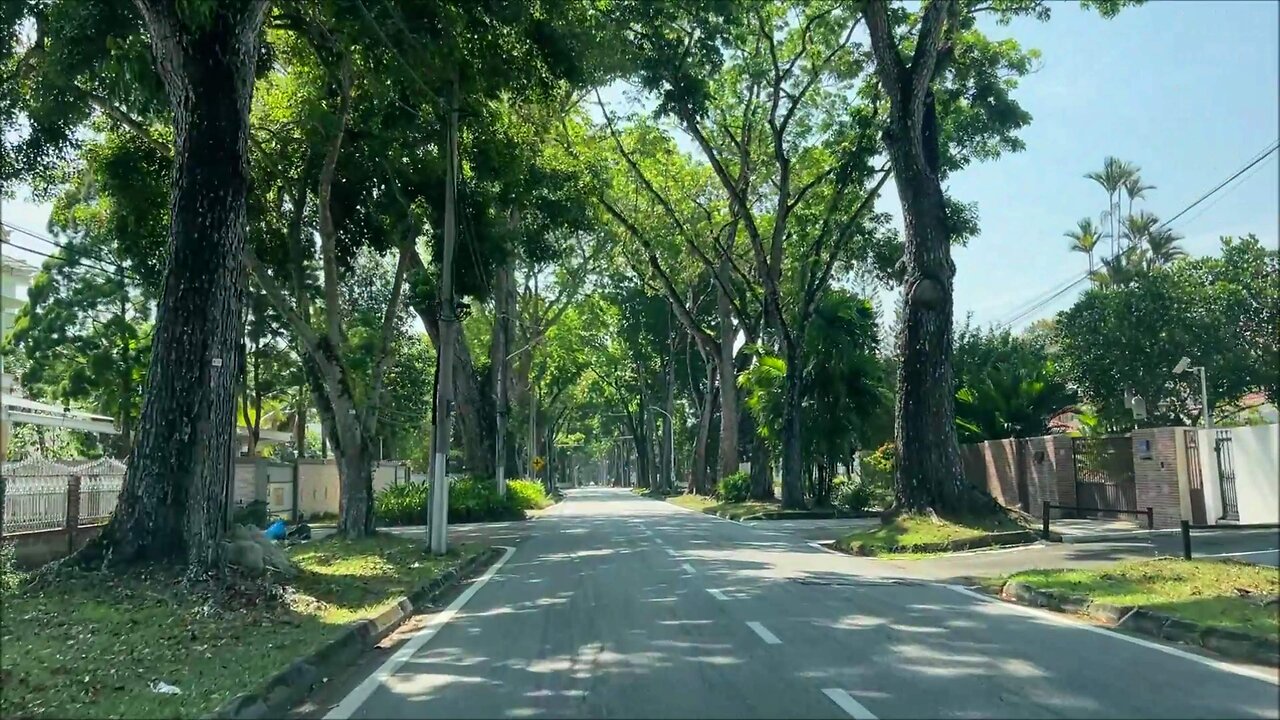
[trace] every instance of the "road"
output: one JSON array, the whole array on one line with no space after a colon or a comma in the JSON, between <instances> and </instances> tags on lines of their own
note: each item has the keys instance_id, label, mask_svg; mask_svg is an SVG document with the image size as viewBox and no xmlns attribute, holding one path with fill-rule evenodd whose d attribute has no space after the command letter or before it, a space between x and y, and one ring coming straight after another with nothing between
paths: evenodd
<instances>
[{"instance_id":1,"label":"road","mask_svg":"<svg viewBox=\"0 0 1280 720\"><path fill-rule=\"evenodd\" d=\"M582 489L535 522L498 567L472 585L384 662L337 683L316 714L334 718L551 718L1278 717L1276 672L1229 664L1164 645L1106 631L1077 621L992 600L953 586L906 578L892 565L820 551L801 538L696 514L622 490Z\"/></svg>"}]
</instances>

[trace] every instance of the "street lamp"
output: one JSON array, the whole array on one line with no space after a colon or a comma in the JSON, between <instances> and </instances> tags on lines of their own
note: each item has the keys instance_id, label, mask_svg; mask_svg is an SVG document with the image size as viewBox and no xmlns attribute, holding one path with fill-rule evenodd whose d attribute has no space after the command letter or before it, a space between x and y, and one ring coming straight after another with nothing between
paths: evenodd
<instances>
[{"instance_id":1,"label":"street lamp","mask_svg":"<svg viewBox=\"0 0 1280 720\"><path fill-rule=\"evenodd\" d=\"M1198 372L1200 381L1202 406L1202 412L1204 427L1207 429L1212 427L1209 403L1208 404L1207 386L1205 372L1205 368L1201 366L1192 367L1190 359L1184 355L1173 369L1173 374L1180 374L1188 370L1193 370Z\"/></svg>"}]
</instances>

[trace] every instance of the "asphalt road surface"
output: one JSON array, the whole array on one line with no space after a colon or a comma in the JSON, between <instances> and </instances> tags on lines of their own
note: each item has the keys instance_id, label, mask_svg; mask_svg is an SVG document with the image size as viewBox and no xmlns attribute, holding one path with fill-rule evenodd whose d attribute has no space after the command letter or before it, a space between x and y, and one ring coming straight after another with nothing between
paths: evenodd
<instances>
[{"instance_id":1,"label":"asphalt road surface","mask_svg":"<svg viewBox=\"0 0 1280 720\"><path fill-rule=\"evenodd\" d=\"M1158 643L1115 633L1064 617L1002 603L955 586L905 578L894 565L828 553L810 546L804 539L705 516L619 490L581 489L531 525L500 564L470 586L378 667L366 668L316 713L332 718L786 718L997 717L1279 717L1276 671L1235 665Z\"/></svg>"}]
</instances>

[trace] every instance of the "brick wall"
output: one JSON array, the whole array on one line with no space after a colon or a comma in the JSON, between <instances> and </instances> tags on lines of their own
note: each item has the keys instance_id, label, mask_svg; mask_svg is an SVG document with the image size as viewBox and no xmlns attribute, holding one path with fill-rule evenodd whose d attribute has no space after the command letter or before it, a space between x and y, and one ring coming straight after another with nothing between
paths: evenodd
<instances>
[{"instance_id":1,"label":"brick wall","mask_svg":"<svg viewBox=\"0 0 1280 720\"><path fill-rule=\"evenodd\" d=\"M1074 470L1071 438L1062 434L1033 438L996 440L961 446L961 459L967 479L975 485L986 490L1002 505L1012 508L1020 508L1019 473L1025 481L1028 509L1035 517L1040 515L1042 501L1047 500L1054 504L1072 505L1075 501Z\"/></svg>"},{"instance_id":2,"label":"brick wall","mask_svg":"<svg viewBox=\"0 0 1280 720\"><path fill-rule=\"evenodd\" d=\"M1152 507L1155 528L1173 528L1178 526L1182 516L1177 457L1178 446L1177 438L1180 428L1155 428L1135 430L1132 434L1134 473L1137 504L1138 510ZM1150 448L1148 453L1142 448Z\"/></svg>"}]
</instances>

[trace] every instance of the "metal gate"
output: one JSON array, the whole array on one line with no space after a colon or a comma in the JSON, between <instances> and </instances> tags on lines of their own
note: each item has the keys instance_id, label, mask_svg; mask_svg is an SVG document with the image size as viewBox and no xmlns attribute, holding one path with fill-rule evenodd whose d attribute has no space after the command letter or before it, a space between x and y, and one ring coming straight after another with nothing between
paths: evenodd
<instances>
[{"instance_id":1,"label":"metal gate","mask_svg":"<svg viewBox=\"0 0 1280 720\"><path fill-rule=\"evenodd\" d=\"M1216 458L1222 505L1222 513L1221 520L1238 521L1239 517L1231 434L1229 430L1218 430L1215 434L1215 442L1214 449Z\"/></svg>"},{"instance_id":2,"label":"metal gate","mask_svg":"<svg viewBox=\"0 0 1280 720\"><path fill-rule=\"evenodd\" d=\"M1107 510L1137 510L1137 505L1132 453L1132 443L1130 437L1098 437L1094 438L1075 438L1072 442L1077 506L1097 510L1083 510L1080 515L1092 517L1108 517L1119 516Z\"/></svg>"},{"instance_id":3,"label":"metal gate","mask_svg":"<svg viewBox=\"0 0 1280 720\"><path fill-rule=\"evenodd\" d=\"M1188 482L1192 524L1203 525L1207 523L1207 515L1205 493L1198 444L1198 430L1184 430L1186 465L1188 472Z\"/></svg>"}]
</instances>

